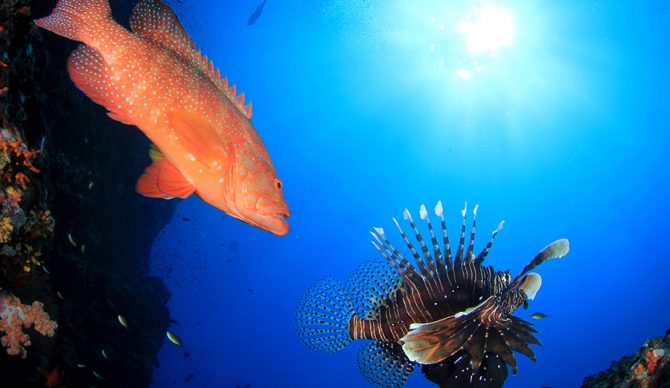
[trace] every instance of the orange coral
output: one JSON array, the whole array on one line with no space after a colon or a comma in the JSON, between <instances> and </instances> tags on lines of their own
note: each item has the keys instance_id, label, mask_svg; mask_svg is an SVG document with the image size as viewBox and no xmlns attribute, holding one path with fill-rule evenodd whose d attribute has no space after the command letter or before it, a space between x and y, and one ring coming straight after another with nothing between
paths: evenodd
<instances>
[{"instance_id":1,"label":"orange coral","mask_svg":"<svg viewBox=\"0 0 670 388\"><path fill-rule=\"evenodd\" d=\"M36 173L41 172L32 163L35 158L42 150L29 150L20 137L12 136L8 131L0 137L0 152L5 155L8 165L3 169L1 178L3 182L10 184L17 184L26 191L28 180L27 174L21 170L27 170Z\"/></svg>"},{"instance_id":2,"label":"orange coral","mask_svg":"<svg viewBox=\"0 0 670 388\"><path fill-rule=\"evenodd\" d=\"M665 354L664 350L661 349L649 350L645 355L645 359L647 363L647 369L649 374L655 373L659 361Z\"/></svg>"},{"instance_id":3,"label":"orange coral","mask_svg":"<svg viewBox=\"0 0 670 388\"><path fill-rule=\"evenodd\" d=\"M52 337L57 329L57 322L50 320L49 316L43 309L43 303L35 301L30 305L21 304L20 299L13 295L3 292L0 288L0 332L6 333L0 340L1 345L6 347L8 355L19 355L24 359L27 354L26 346L31 345L30 337L22 331L26 328L33 326L36 331L45 336Z\"/></svg>"}]
</instances>

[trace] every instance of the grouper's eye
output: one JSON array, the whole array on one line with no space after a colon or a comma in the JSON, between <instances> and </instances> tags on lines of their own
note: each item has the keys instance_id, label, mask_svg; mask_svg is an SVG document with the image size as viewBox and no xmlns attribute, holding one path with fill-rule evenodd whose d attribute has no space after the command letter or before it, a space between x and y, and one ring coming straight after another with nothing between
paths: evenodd
<instances>
[{"instance_id":1,"label":"grouper's eye","mask_svg":"<svg viewBox=\"0 0 670 388\"><path fill-rule=\"evenodd\" d=\"M282 182L277 178L275 178L274 181L274 186L276 191L281 191L282 187Z\"/></svg>"}]
</instances>

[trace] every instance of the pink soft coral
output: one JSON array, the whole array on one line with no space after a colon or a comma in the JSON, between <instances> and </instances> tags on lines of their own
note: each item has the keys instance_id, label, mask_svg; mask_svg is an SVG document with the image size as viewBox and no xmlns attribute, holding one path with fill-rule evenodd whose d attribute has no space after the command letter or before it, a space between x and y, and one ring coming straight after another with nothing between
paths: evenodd
<instances>
[{"instance_id":1,"label":"pink soft coral","mask_svg":"<svg viewBox=\"0 0 670 388\"><path fill-rule=\"evenodd\" d=\"M20 299L13 295L3 292L0 288L0 332L6 333L0 340L1 345L6 347L8 355L19 355L24 359L27 354L26 347L30 346L31 342L29 336L23 332L24 327L26 330L32 326L41 334L50 337L54 335L57 328L57 322L50 320L49 316L43 309L43 303L36 301L30 305L21 304Z\"/></svg>"}]
</instances>

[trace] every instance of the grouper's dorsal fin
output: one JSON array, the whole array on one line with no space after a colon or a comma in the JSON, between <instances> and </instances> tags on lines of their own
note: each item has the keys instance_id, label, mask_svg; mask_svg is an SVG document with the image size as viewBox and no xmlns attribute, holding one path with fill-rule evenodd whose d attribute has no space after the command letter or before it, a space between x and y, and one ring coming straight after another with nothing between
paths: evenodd
<instances>
[{"instance_id":1,"label":"grouper's dorsal fin","mask_svg":"<svg viewBox=\"0 0 670 388\"><path fill-rule=\"evenodd\" d=\"M219 70L215 69L213 63L197 49L195 45L186 32L172 9L158 0L140 0L134 9L130 21L131 30L138 35L154 41L164 46L185 58L205 74L249 120L252 116L252 107L251 103L244 105L245 101L244 92L237 96L235 85L229 88L227 77L222 79Z\"/></svg>"}]
</instances>

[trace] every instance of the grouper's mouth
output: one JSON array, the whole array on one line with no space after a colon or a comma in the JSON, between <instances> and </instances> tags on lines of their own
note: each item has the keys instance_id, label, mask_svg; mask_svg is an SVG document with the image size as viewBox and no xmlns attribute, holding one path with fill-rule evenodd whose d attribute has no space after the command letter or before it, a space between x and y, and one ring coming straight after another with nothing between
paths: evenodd
<instances>
[{"instance_id":1,"label":"grouper's mouth","mask_svg":"<svg viewBox=\"0 0 670 388\"><path fill-rule=\"evenodd\" d=\"M252 223L258 227L279 236L285 236L289 231L290 227L286 219L290 216L290 211L284 206L271 200L263 198L259 198L256 204L256 213L253 217Z\"/></svg>"}]
</instances>

